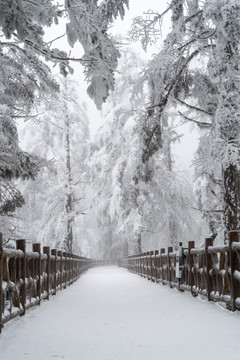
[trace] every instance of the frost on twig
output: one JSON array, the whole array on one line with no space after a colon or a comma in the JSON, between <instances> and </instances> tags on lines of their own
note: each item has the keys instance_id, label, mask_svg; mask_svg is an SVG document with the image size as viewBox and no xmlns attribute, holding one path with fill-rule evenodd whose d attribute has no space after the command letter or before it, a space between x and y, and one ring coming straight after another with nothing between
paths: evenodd
<instances>
[{"instance_id":1,"label":"frost on twig","mask_svg":"<svg viewBox=\"0 0 240 360\"><path fill-rule=\"evenodd\" d=\"M148 10L148 11L143 13L145 16L140 16L133 18L133 23L132 21L131 29L128 33L129 39L131 41L136 42L140 40L144 51L146 51L148 46L156 43L159 38L161 34L161 25L163 16L167 13L170 8L169 6L165 11L161 14L152 10Z\"/></svg>"}]
</instances>

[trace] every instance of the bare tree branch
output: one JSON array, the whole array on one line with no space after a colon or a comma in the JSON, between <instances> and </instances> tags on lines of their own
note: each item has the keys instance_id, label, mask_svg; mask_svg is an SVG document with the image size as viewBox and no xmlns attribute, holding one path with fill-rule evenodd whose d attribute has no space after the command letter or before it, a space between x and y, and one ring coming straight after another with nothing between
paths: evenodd
<instances>
[{"instance_id":1,"label":"bare tree branch","mask_svg":"<svg viewBox=\"0 0 240 360\"><path fill-rule=\"evenodd\" d=\"M199 121L188 117L179 111L178 110L179 115L183 117L185 120L190 121L196 123L199 127L206 128L210 128L213 126L210 123L204 122Z\"/></svg>"},{"instance_id":2,"label":"bare tree branch","mask_svg":"<svg viewBox=\"0 0 240 360\"><path fill-rule=\"evenodd\" d=\"M155 25L161 21L163 17L171 8L171 6L169 6L163 13L159 14L154 12L150 10L148 12L143 13L149 17L145 19L144 20L142 16L135 17L131 26L132 30L128 32L129 37L135 42L139 40L140 39L142 39L142 45L144 50L146 51L147 45L151 43L156 41L157 37L156 35L160 34L160 27L159 25L159 30L155 28ZM151 19L150 17L152 14L153 18ZM153 36L154 40L150 40Z\"/></svg>"},{"instance_id":3,"label":"bare tree branch","mask_svg":"<svg viewBox=\"0 0 240 360\"><path fill-rule=\"evenodd\" d=\"M191 105L178 98L176 98L177 101L189 108L193 110L195 110L199 112L201 112L208 115L213 116L214 114L207 111L198 107Z\"/></svg>"},{"instance_id":4,"label":"bare tree branch","mask_svg":"<svg viewBox=\"0 0 240 360\"><path fill-rule=\"evenodd\" d=\"M66 34L64 33L65 34L61 35L54 39L46 43L47 45L51 44L56 41L64 37Z\"/></svg>"},{"instance_id":5,"label":"bare tree branch","mask_svg":"<svg viewBox=\"0 0 240 360\"><path fill-rule=\"evenodd\" d=\"M210 210L206 210L193 207L191 207L191 209L196 210L201 212L212 213L224 213L224 210L219 209L217 210L212 209Z\"/></svg>"}]
</instances>

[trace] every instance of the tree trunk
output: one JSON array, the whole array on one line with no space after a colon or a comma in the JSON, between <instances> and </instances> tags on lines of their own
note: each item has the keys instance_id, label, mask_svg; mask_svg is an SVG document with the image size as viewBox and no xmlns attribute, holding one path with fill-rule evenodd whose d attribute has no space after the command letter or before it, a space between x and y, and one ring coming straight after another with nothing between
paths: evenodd
<instances>
[{"instance_id":1,"label":"tree trunk","mask_svg":"<svg viewBox=\"0 0 240 360\"><path fill-rule=\"evenodd\" d=\"M136 253L141 253L142 251L142 243L141 232L139 232L135 235L136 237L136 245L135 249Z\"/></svg>"},{"instance_id":2,"label":"tree trunk","mask_svg":"<svg viewBox=\"0 0 240 360\"><path fill-rule=\"evenodd\" d=\"M72 221L73 203L72 179L71 166L71 162L70 141L70 127L68 111L67 106L67 102L65 102L65 138L66 160L66 173L67 181L66 185L67 191L66 208L67 220L67 227L66 231L65 240L66 249L67 251L72 253L73 241ZM67 93L67 86L66 88L66 95Z\"/></svg>"},{"instance_id":3,"label":"tree trunk","mask_svg":"<svg viewBox=\"0 0 240 360\"><path fill-rule=\"evenodd\" d=\"M239 172L236 165L230 164L224 171L224 188L225 192L224 197L224 206L225 224L227 233L232 230L238 230L239 226Z\"/></svg>"}]
</instances>

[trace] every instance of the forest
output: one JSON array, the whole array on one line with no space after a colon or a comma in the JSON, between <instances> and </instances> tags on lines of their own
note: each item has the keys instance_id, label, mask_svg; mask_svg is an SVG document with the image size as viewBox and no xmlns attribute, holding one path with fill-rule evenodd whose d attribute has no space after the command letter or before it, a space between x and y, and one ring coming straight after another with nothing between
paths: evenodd
<instances>
[{"instance_id":1,"label":"forest","mask_svg":"<svg viewBox=\"0 0 240 360\"><path fill-rule=\"evenodd\" d=\"M10 246L13 239L26 239L28 244L39 243L84 256L111 259L125 256L193 240L199 245L207 236L212 236L216 244L228 243L228 231L240 229L240 64L240 0L171 0L162 7L150 10L134 18L127 39L110 34L115 20L120 18L123 26L128 9L136 5L137 0L67 0L58 2L54 0L0 0L0 224L5 246ZM174 146L181 143L183 135L179 129L183 124L194 130L198 135L197 150L187 149L192 155L191 175L180 170L175 161ZM82 95L87 82L87 93L104 120L92 137L88 107ZM131 43L139 43L146 54L153 45L154 53L149 61L139 55ZM56 31L57 24L64 24L65 50L54 46L63 34ZM83 69L84 80L75 81L79 68ZM50 29L54 34L49 40ZM166 17L169 23L164 27Z\"/></svg>"}]
</instances>

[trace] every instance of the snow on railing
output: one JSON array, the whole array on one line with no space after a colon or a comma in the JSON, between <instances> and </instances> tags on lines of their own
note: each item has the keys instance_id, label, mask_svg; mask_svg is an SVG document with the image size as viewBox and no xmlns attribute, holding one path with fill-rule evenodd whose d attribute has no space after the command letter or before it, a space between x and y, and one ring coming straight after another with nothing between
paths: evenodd
<instances>
[{"instance_id":1,"label":"snow on railing","mask_svg":"<svg viewBox=\"0 0 240 360\"><path fill-rule=\"evenodd\" d=\"M187 249L182 248L182 258L183 262L182 266L181 277L177 279L176 269L176 265L179 260L178 253L173 251L173 247L168 247L166 252L164 248L131 256L119 260L119 266L127 268L130 271L138 274L154 282L160 283L174 287L181 291L190 291L193 296L202 295L207 297L209 301L213 301L225 303L228 309L235 311L236 309L240 310L240 244L237 231L231 231L229 235L229 245L213 246L213 239L208 237L205 241L205 246L201 248L195 248L195 241L189 241Z\"/></svg>"},{"instance_id":2,"label":"snow on railing","mask_svg":"<svg viewBox=\"0 0 240 360\"><path fill-rule=\"evenodd\" d=\"M10 320L19 315L24 315L26 310L35 305L40 305L41 301L45 299L49 299L49 295L56 295L57 291L64 289L75 281L85 272L91 267L106 265L110 265L109 261L89 259L65 252L58 251L47 246L43 247L42 253L40 244L33 244L32 251L27 251L25 240L16 240L16 249L3 248L2 234L0 232L0 333L5 323Z\"/></svg>"}]
</instances>

